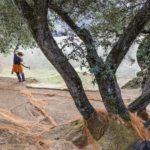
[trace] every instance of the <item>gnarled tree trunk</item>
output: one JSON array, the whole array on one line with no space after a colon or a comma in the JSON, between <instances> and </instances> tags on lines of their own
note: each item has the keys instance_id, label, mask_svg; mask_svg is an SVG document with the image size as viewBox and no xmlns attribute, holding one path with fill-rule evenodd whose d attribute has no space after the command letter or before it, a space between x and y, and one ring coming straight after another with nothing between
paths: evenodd
<instances>
[{"instance_id":1,"label":"gnarled tree trunk","mask_svg":"<svg viewBox=\"0 0 150 150\"><path fill-rule=\"evenodd\" d=\"M64 80L67 86L74 101L76 106L85 120L86 120L90 131L94 138L97 140L103 135L107 127L107 122L105 118L105 122L103 116L98 114L90 103L87 97L83 88L82 83L78 75L65 56L59 48L50 31L48 25L47 20L48 4L48 0L35 0L34 3L34 7L32 8L30 7L26 1L27 0L15 0L15 3L21 12L23 17L25 18L33 36L35 40L44 54L47 58L54 66L56 69L60 74ZM98 133L97 135L97 129L99 128ZM91 126L91 122L92 120L92 124Z\"/></svg>"},{"instance_id":2,"label":"gnarled tree trunk","mask_svg":"<svg viewBox=\"0 0 150 150\"><path fill-rule=\"evenodd\" d=\"M87 29L82 29L75 24L75 23L70 17L67 12L66 12L60 7L56 4L50 1L49 4L49 8L51 9L59 15L68 25L78 36L84 43L86 47L87 53L87 57L86 57L89 64L90 68L98 68L98 72L94 73L99 89L101 95L107 111L111 112L115 114L119 114L123 119L128 120L129 120L129 116L126 108L123 102L119 86L116 79L115 74L120 64L124 58L133 42L146 24L150 18L150 1L148 0L145 4L138 12L133 18L124 32L114 46L111 51L107 58L105 64L103 61L98 55L96 49L93 39L90 33Z\"/></svg>"},{"instance_id":3,"label":"gnarled tree trunk","mask_svg":"<svg viewBox=\"0 0 150 150\"><path fill-rule=\"evenodd\" d=\"M106 75L107 70L107 69L101 57L98 56L97 51L95 46L94 41L90 33L86 28L82 29L75 24L75 23L70 17L67 12L66 12L59 7L55 4L53 3L49 3L49 8L51 9L63 19L68 25L77 35L84 43L86 47L87 53L87 54L86 58L91 69L98 68L98 71L94 73L99 89L101 95L105 106L108 112L114 113L115 114L119 114L123 119L128 120L129 120L129 116L126 108L122 99L121 93L116 78L110 74L108 74ZM104 77L105 75L108 77Z\"/></svg>"}]
</instances>

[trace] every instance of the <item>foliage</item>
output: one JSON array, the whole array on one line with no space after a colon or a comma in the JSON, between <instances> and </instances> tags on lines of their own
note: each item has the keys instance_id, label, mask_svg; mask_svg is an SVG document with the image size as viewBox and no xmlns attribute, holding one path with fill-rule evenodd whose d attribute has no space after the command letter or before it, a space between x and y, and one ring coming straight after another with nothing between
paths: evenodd
<instances>
[{"instance_id":1,"label":"foliage","mask_svg":"<svg viewBox=\"0 0 150 150\"><path fill-rule=\"evenodd\" d=\"M145 0L132 0L134 1L126 0L114 0L109 1L101 0L97 1L87 0L83 1L79 0L76 1L72 0L66 1L62 0L58 0L54 2L54 3L61 7L74 21L79 27L84 28L88 28L88 30L90 30L93 37L95 41L97 47L101 46L106 51L105 55L106 55L110 52L109 51L119 37L123 32L125 27L127 26L129 22L140 8L142 7L145 2ZM70 34L71 30L69 28L66 32L66 35ZM74 37L73 33L72 34ZM78 44L77 42L76 45Z\"/></svg>"},{"instance_id":2,"label":"foliage","mask_svg":"<svg viewBox=\"0 0 150 150\"><path fill-rule=\"evenodd\" d=\"M13 49L18 45L23 48L32 48L37 46L29 30L27 24L26 26L26 21L22 18L18 12L18 10L12 0L1 0L0 3L0 53L7 53L12 49ZM49 20L48 18L50 29L52 29L54 28L53 23L55 19L56 16L53 14L49 14ZM32 5L32 1L28 0L28 2L31 6Z\"/></svg>"},{"instance_id":3,"label":"foliage","mask_svg":"<svg viewBox=\"0 0 150 150\"><path fill-rule=\"evenodd\" d=\"M141 0L132 1L128 0L120 0L122 1L117 0L109 1L101 0L97 1L89 0L82 1L82 0L57 0L52 2L56 4L65 10L68 14L75 22L77 24L82 28L88 28L91 32L91 33L95 40L95 44L97 48L100 46L106 50L105 56L108 54L109 50L116 41L123 31L131 19L137 11L142 6L145 1ZM20 46L24 48L31 47L35 47L36 45L29 31L24 19L20 17L20 16L12 0L0 0L0 33L1 31L0 38L0 52L8 52L10 49L15 47L18 42ZM85 59L86 55L84 45L76 39L75 35L64 23L55 13L50 11L48 15L49 25L54 32L53 33L57 35L57 24L65 30L62 31L64 35L66 35L69 37L64 40L60 44L63 51L66 47L73 50L69 53L64 51L68 58L68 59L72 59L80 62L81 67L88 67L87 63ZM33 4L31 0L27 0L31 7Z\"/></svg>"},{"instance_id":4,"label":"foliage","mask_svg":"<svg viewBox=\"0 0 150 150\"><path fill-rule=\"evenodd\" d=\"M27 29L27 25L23 22L25 22L20 16L17 9L16 8L12 2L13 1L7 0L1 0L0 3L0 34L0 52L9 52L10 49L15 47L17 44L22 46L23 47L27 47L31 45L33 45L33 40L31 35L30 34L29 30Z\"/></svg>"},{"instance_id":5,"label":"foliage","mask_svg":"<svg viewBox=\"0 0 150 150\"><path fill-rule=\"evenodd\" d=\"M138 48L137 55L137 57L138 63L142 70L146 69L150 64L150 35L149 35L147 36L146 36L140 44Z\"/></svg>"}]
</instances>

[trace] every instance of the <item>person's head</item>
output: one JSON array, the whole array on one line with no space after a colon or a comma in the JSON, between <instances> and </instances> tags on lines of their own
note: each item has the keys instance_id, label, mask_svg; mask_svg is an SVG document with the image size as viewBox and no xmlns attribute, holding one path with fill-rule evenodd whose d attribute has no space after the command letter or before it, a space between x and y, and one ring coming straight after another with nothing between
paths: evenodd
<instances>
[{"instance_id":1,"label":"person's head","mask_svg":"<svg viewBox=\"0 0 150 150\"><path fill-rule=\"evenodd\" d=\"M24 55L23 52L18 52L17 55L21 57Z\"/></svg>"}]
</instances>

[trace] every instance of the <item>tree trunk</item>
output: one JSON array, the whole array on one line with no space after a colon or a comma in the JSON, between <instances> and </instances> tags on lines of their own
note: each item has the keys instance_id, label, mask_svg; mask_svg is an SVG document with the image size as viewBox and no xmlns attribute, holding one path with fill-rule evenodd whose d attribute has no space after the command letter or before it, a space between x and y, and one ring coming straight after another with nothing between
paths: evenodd
<instances>
[{"instance_id":1,"label":"tree trunk","mask_svg":"<svg viewBox=\"0 0 150 150\"><path fill-rule=\"evenodd\" d=\"M143 80L144 84L142 91L142 95L139 97L133 102L128 106L129 110L135 112L137 111L137 115L144 120L146 120L147 121L149 117L147 111L146 113L146 108L147 106L150 102L150 65L147 70L146 74Z\"/></svg>"},{"instance_id":2,"label":"tree trunk","mask_svg":"<svg viewBox=\"0 0 150 150\"><path fill-rule=\"evenodd\" d=\"M144 86L142 90L142 94L144 94L148 92L150 92L150 64L146 72L146 74L144 80Z\"/></svg>"},{"instance_id":3,"label":"tree trunk","mask_svg":"<svg viewBox=\"0 0 150 150\"><path fill-rule=\"evenodd\" d=\"M108 74L106 78L101 77L103 78L100 79L99 77L96 77L97 82L99 83L98 86L103 100L104 104L108 111L109 112L111 112L115 114L119 114L121 117L122 118L127 121L130 120L129 117L128 111L123 102L123 100L121 94L120 88L117 82L116 77L109 74Z\"/></svg>"},{"instance_id":4,"label":"tree trunk","mask_svg":"<svg viewBox=\"0 0 150 150\"><path fill-rule=\"evenodd\" d=\"M38 0L34 1L35 5L33 9L29 6L25 0L15 0L16 5L22 13L23 17L27 20L28 25L35 40L44 54L47 58L54 66L56 69L60 74L64 80L67 86L74 101L76 106L85 120L89 120L89 119L93 118L93 114L94 115L93 124L94 125L90 126L89 130L95 139L97 140L103 135L106 128L106 122L101 122L103 116L101 116L98 114L90 103L87 97L83 88L82 83L78 75L65 56L59 48L50 31L48 26L47 19L47 7L48 1L46 0ZM99 134L97 134L97 128L101 128ZM90 123L87 121L88 125Z\"/></svg>"},{"instance_id":5,"label":"tree trunk","mask_svg":"<svg viewBox=\"0 0 150 150\"><path fill-rule=\"evenodd\" d=\"M122 99L121 94L117 81L115 77L110 77L113 75L106 75L108 76L104 79L103 79L105 75L107 69L104 68L106 67L102 59L98 56L94 42L92 37L90 33L87 29L82 29L77 26L74 22L68 15L68 14L56 5L51 3L49 5L49 8L56 12L70 27L84 43L86 47L87 53L87 54L86 58L91 69L97 69L95 70L97 71L93 72L95 76L99 89L101 95L107 111L115 114L119 114L123 119L128 120L129 120L129 116L126 108Z\"/></svg>"},{"instance_id":6,"label":"tree trunk","mask_svg":"<svg viewBox=\"0 0 150 150\"><path fill-rule=\"evenodd\" d=\"M111 113L120 115L120 117L127 121L130 120L129 117L129 115L127 109L124 104L121 94L120 88L117 82L115 74L111 71L109 70L110 68L105 65L102 59L97 54L93 39L89 31L85 29L84 28L84 32L82 34L82 38L85 44L87 50L87 54L86 58L89 64L90 68L96 68L96 71L93 72L95 76L102 99L107 110L107 111Z\"/></svg>"},{"instance_id":7,"label":"tree trunk","mask_svg":"<svg viewBox=\"0 0 150 150\"><path fill-rule=\"evenodd\" d=\"M141 101L145 101L145 107L143 109L139 109L137 112L137 115L141 118L147 122L144 124L145 126L146 127L150 129L149 126L150 126L150 122L149 115L146 110L147 105L150 103L150 95L147 99L146 97L145 100L141 100ZM144 86L142 90L142 95L145 95L146 93L150 93L150 64L149 66L145 76L143 80L144 80Z\"/></svg>"},{"instance_id":8,"label":"tree trunk","mask_svg":"<svg viewBox=\"0 0 150 150\"><path fill-rule=\"evenodd\" d=\"M147 94L145 93L150 93L150 64L146 72L146 74L143 80L144 85L142 91L142 95ZM137 115L142 118L142 119L147 121L149 117L148 112L147 114L146 108L149 103L150 102L148 102L143 109L139 109L137 112ZM150 97L149 99L146 100L149 101Z\"/></svg>"}]
</instances>

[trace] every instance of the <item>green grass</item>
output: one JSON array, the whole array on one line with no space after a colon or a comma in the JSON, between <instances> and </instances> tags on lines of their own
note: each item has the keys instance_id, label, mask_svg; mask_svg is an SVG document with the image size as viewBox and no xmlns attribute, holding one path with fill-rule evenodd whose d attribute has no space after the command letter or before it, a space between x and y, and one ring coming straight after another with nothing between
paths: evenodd
<instances>
[{"instance_id":1,"label":"green grass","mask_svg":"<svg viewBox=\"0 0 150 150\"><path fill-rule=\"evenodd\" d=\"M39 83L51 84L56 85L60 85L61 87L65 87L65 83L59 74L54 70L45 70L47 69L39 70L41 69L37 70L38 69L34 70L29 70L25 69L25 74L26 78L30 78L38 80ZM84 75L81 73L79 73L79 75L81 78L83 85L85 89L91 89L93 90L97 89L97 86L92 84L93 78L92 76L88 74ZM14 73L12 76L11 71L11 69L6 68L8 69L3 69L0 73L1 76L12 77L16 77Z\"/></svg>"},{"instance_id":2,"label":"green grass","mask_svg":"<svg viewBox=\"0 0 150 150\"><path fill-rule=\"evenodd\" d=\"M30 78L35 79L39 81L39 83L47 84L60 85L61 87L65 87L65 83L61 77L58 73L58 72L53 69L52 70L44 69L36 69L32 70L31 68L31 70L25 69L25 74L26 78ZM78 73L82 81L82 83L85 89L96 90L97 88L97 86L95 85L93 85L92 80L93 82L94 78L93 76L89 74L83 75L82 73ZM6 68L1 70L0 71L0 76L13 77L15 77L15 73L14 75L11 75L11 68ZM125 84L126 82L130 80L130 78L123 77L119 77L118 80L118 81L120 85L121 86Z\"/></svg>"},{"instance_id":3,"label":"green grass","mask_svg":"<svg viewBox=\"0 0 150 150\"><path fill-rule=\"evenodd\" d=\"M103 137L102 137L98 143L103 147L104 147L104 150L126 150L138 140L139 138L132 129L131 127L128 127L120 123L117 123L117 121L112 120L109 122L109 126Z\"/></svg>"}]
</instances>

